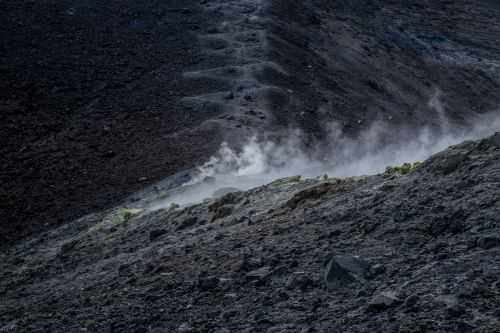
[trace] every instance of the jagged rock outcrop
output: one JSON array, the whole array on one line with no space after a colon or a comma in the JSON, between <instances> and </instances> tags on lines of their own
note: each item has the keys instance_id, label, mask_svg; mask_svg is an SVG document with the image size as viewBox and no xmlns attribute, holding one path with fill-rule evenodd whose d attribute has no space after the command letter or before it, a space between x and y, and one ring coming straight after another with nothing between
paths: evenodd
<instances>
[{"instance_id":1,"label":"jagged rock outcrop","mask_svg":"<svg viewBox=\"0 0 500 333\"><path fill-rule=\"evenodd\" d=\"M330 332L497 332L499 325L500 279L499 206L500 180L500 133L484 140L466 142L435 155L407 174L389 173L352 179L343 191L310 191L325 184L343 184L336 179L308 179L290 178L248 191L231 194L183 209L150 211L136 211L125 220L121 208L95 213L19 243L0 254L0 331L5 332ZM231 214L218 216L217 208L232 204ZM288 203L302 193L301 200Z\"/></svg>"}]
</instances>

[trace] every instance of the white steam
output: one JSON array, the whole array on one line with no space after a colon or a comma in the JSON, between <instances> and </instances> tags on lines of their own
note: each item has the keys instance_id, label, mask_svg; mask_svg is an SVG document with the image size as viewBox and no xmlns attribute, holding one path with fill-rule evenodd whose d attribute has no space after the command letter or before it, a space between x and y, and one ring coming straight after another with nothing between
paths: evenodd
<instances>
[{"instance_id":1,"label":"white steam","mask_svg":"<svg viewBox=\"0 0 500 333\"><path fill-rule=\"evenodd\" d=\"M387 123L377 122L355 139L348 138L337 124L329 124L328 129L328 144L324 146L304 149L301 131L296 130L287 132L284 140L278 144L264 137L253 136L239 151L234 150L226 142L222 144L217 154L197 170L197 174L190 182L185 184L170 197L153 208L165 208L174 202L182 206L194 203L235 190L245 190L266 184L276 179L297 175L308 177L314 177L326 174L330 176L341 177L365 175L383 172L387 166L424 160L433 154L460 142L489 136L500 129L500 118L497 113L485 114L472 119L466 128L452 130L445 113L445 109L439 99L440 95L439 91L430 99L429 106L435 110L440 123L438 129L425 128L411 131L407 129L396 130Z\"/></svg>"}]
</instances>

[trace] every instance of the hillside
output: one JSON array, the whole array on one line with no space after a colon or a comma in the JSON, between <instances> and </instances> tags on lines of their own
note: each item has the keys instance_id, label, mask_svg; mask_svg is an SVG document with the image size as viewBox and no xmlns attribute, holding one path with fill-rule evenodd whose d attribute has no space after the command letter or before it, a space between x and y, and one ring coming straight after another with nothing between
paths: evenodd
<instances>
[{"instance_id":1,"label":"hillside","mask_svg":"<svg viewBox=\"0 0 500 333\"><path fill-rule=\"evenodd\" d=\"M335 122L346 136L353 138L377 121L385 121L392 130L402 126L411 138L412 131L427 127L440 130L445 119L452 128L466 124L475 116L496 110L498 106L499 74L500 7L497 1L403 1L360 0L354 1L216 0L118 1L49 0L44 2L7 0L1 2L0 109L2 116L0 182L0 244L5 245L55 225L60 225L86 214L111 207L129 195L164 178L201 164L217 151L224 140L237 146L252 133L270 133L278 139L287 128L298 128L304 132L306 145L317 144L336 145L328 140L328 124ZM443 106L437 109L427 102L438 94ZM389 129L385 143L402 140Z\"/></svg>"},{"instance_id":2,"label":"hillside","mask_svg":"<svg viewBox=\"0 0 500 333\"><path fill-rule=\"evenodd\" d=\"M500 2L492 0L181 0L110 1L60 0L3 0L0 4L0 157L0 332L255 333L453 332L500 333L500 66Z\"/></svg>"},{"instance_id":3,"label":"hillside","mask_svg":"<svg viewBox=\"0 0 500 333\"><path fill-rule=\"evenodd\" d=\"M435 155L403 175L396 170L373 176L340 179L332 178L310 179L288 178L245 192L235 192L182 209L141 210L129 203L109 210L92 214L19 243L0 254L0 332L391 332L498 332L500 295L500 227L498 223L500 183L500 132L486 139L466 142Z\"/></svg>"}]
</instances>

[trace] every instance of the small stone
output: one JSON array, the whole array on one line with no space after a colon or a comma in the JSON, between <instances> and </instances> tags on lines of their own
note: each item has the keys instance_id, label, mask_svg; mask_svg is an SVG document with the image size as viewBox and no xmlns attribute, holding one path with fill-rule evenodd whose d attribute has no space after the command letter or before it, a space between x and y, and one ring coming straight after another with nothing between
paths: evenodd
<instances>
[{"instance_id":1,"label":"small stone","mask_svg":"<svg viewBox=\"0 0 500 333\"><path fill-rule=\"evenodd\" d=\"M458 304L455 304L446 308L446 313L449 318L456 318L460 317L466 313L466 311L464 307Z\"/></svg>"},{"instance_id":2,"label":"small stone","mask_svg":"<svg viewBox=\"0 0 500 333\"><path fill-rule=\"evenodd\" d=\"M212 198L217 199L221 198L228 194L238 192L240 192L240 189L233 187L224 187L217 190L213 193Z\"/></svg>"},{"instance_id":3,"label":"small stone","mask_svg":"<svg viewBox=\"0 0 500 333\"><path fill-rule=\"evenodd\" d=\"M228 192L211 204L208 207L209 212L213 212L217 211L220 207L227 205L233 205L238 203L242 198L241 192L233 191L232 189L234 188L222 188L219 193L219 190L214 193L214 195L218 194L216 195L222 194L222 192Z\"/></svg>"},{"instance_id":4,"label":"small stone","mask_svg":"<svg viewBox=\"0 0 500 333\"><path fill-rule=\"evenodd\" d=\"M62 245L60 250L62 255L72 250L78 243L78 241L76 240L72 240L67 242Z\"/></svg>"},{"instance_id":5,"label":"small stone","mask_svg":"<svg viewBox=\"0 0 500 333\"><path fill-rule=\"evenodd\" d=\"M191 227L196 225L198 223L198 219L195 215L184 220L178 225L177 230L183 230Z\"/></svg>"},{"instance_id":6,"label":"small stone","mask_svg":"<svg viewBox=\"0 0 500 333\"><path fill-rule=\"evenodd\" d=\"M432 248L432 252L435 254L438 254L445 250L448 247L448 243L440 241L441 242L437 242Z\"/></svg>"},{"instance_id":7,"label":"small stone","mask_svg":"<svg viewBox=\"0 0 500 333\"><path fill-rule=\"evenodd\" d=\"M168 232L167 230L163 229L156 229L151 231L150 230L149 237L150 241L152 242L159 238Z\"/></svg>"},{"instance_id":8,"label":"small stone","mask_svg":"<svg viewBox=\"0 0 500 333\"><path fill-rule=\"evenodd\" d=\"M283 265L280 265L273 270L272 274L277 276L281 276L285 275L288 271L288 270L287 266Z\"/></svg>"},{"instance_id":9,"label":"small stone","mask_svg":"<svg viewBox=\"0 0 500 333\"><path fill-rule=\"evenodd\" d=\"M234 309L231 309L226 311L221 314L222 319L227 320L231 318L235 317L239 315L239 313L238 311Z\"/></svg>"},{"instance_id":10,"label":"small stone","mask_svg":"<svg viewBox=\"0 0 500 333\"><path fill-rule=\"evenodd\" d=\"M224 218L231 215L233 211L233 206L229 205L225 205L220 207L216 210L214 215L212 219L212 221L216 221L215 220Z\"/></svg>"},{"instance_id":11,"label":"small stone","mask_svg":"<svg viewBox=\"0 0 500 333\"><path fill-rule=\"evenodd\" d=\"M314 281L304 272L295 272L291 274L286 283L286 287L288 290L299 289L303 291L313 287L314 283Z\"/></svg>"},{"instance_id":12,"label":"small stone","mask_svg":"<svg viewBox=\"0 0 500 333\"><path fill-rule=\"evenodd\" d=\"M372 278L373 278L380 275L385 273L386 269L386 267L380 264L376 264L372 266L371 266L368 272L369 277Z\"/></svg>"},{"instance_id":13,"label":"small stone","mask_svg":"<svg viewBox=\"0 0 500 333\"><path fill-rule=\"evenodd\" d=\"M488 235L483 237L482 237L477 240L477 245L481 248L487 250L496 247L500 246L500 237L499 237L495 235Z\"/></svg>"},{"instance_id":14,"label":"small stone","mask_svg":"<svg viewBox=\"0 0 500 333\"><path fill-rule=\"evenodd\" d=\"M436 302L446 305L446 311L445 309L446 315L450 318L456 318L462 316L466 312L464 307L460 305L458 297L454 295L442 295L435 298Z\"/></svg>"},{"instance_id":15,"label":"small stone","mask_svg":"<svg viewBox=\"0 0 500 333\"><path fill-rule=\"evenodd\" d=\"M461 333L470 332L475 328L474 326L464 321L457 321L456 324L457 328L457 332Z\"/></svg>"},{"instance_id":16,"label":"small stone","mask_svg":"<svg viewBox=\"0 0 500 333\"><path fill-rule=\"evenodd\" d=\"M246 274L246 278L249 280L262 280L267 278L271 273L271 267L267 266L265 266L258 269L252 271Z\"/></svg>"},{"instance_id":17,"label":"small stone","mask_svg":"<svg viewBox=\"0 0 500 333\"><path fill-rule=\"evenodd\" d=\"M371 300L371 301L368 305L368 310L371 311L381 311L391 307L395 307L401 303L401 300L396 296L398 295L394 292L391 291L387 292L383 292Z\"/></svg>"},{"instance_id":18,"label":"small stone","mask_svg":"<svg viewBox=\"0 0 500 333\"><path fill-rule=\"evenodd\" d=\"M210 27L207 29L207 33L211 34L215 34L219 32L220 31L216 28L218 27ZM200 3L205 4L209 1L208 0L204 0Z\"/></svg>"},{"instance_id":19,"label":"small stone","mask_svg":"<svg viewBox=\"0 0 500 333\"><path fill-rule=\"evenodd\" d=\"M200 278L198 279L198 283L197 285L199 289L203 291L207 291L211 290L216 289L219 283L219 279L216 277L210 276L212 277L206 277Z\"/></svg>"},{"instance_id":20,"label":"small stone","mask_svg":"<svg viewBox=\"0 0 500 333\"><path fill-rule=\"evenodd\" d=\"M353 282L361 280L366 275L370 268L370 264L358 257L347 255L342 256L334 256L327 265L324 277L327 288L332 289L349 284Z\"/></svg>"},{"instance_id":21,"label":"small stone","mask_svg":"<svg viewBox=\"0 0 500 333\"><path fill-rule=\"evenodd\" d=\"M228 291L231 290L234 284L234 280L233 279L223 278L219 278L218 287L219 288L224 291Z\"/></svg>"},{"instance_id":22,"label":"small stone","mask_svg":"<svg viewBox=\"0 0 500 333\"><path fill-rule=\"evenodd\" d=\"M407 308L411 308L415 306L419 301L421 299L417 296L415 295L411 295L405 299L403 306Z\"/></svg>"},{"instance_id":23,"label":"small stone","mask_svg":"<svg viewBox=\"0 0 500 333\"><path fill-rule=\"evenodd\" d=\"M17 323L17 321L13 321L1 327L0 328L0 332L19 332L19 326Z\"/></svg>"},{"instance_id":24,"label":"small stone","mask_svg":"<svg viewBox=\"0 0 500 333\"><path fill-rule=\"evenodd\" d=\"M358 297L367 297L369 294L368 290L364 289L362 289L358 291L356 295Z\"/></svg>"},{"instance_id":25,"label":"small stone","mask_svg":"<svg viewBox=\"0 0 500 333\"><path fill-rule=\"evenodd\" d=\"M343 232L339 229L336 229L328 233L328 238L332 238L340 236L342 233Z\"/></svg>"},{"instance_id":26,"label":"small stone","mask_svg":"<svg viewBox=\"0 0 500 333\"><path fill-rule=\"evenodd\" d=\"M178 328L178 332L181 333L185 333L194 332L194 330L189 323L182 323Z\"/></svg>"},{"instance_id":27,"label":"small stone","mask_svg":"<svg viewBox=\"0 0 500 333\"><path fill-rule=\"evenodd\" d=\"M110 150L107 151L101 154L101 157L106 158L112 158L116 156L116 153L114 151Z\"/></svg>"},{"instance_id":28,"label":"small stone","mask_svg":"<svg viewBox=\"0 0 500 333\"><path fill-rule=\"evenodd\" d=\"M231 331L226 328L221 328L216 331L214 332L217 333L231 333Z\"/></svg>"},{"instance_id":29,"label":"small stone","mask_svg":"<svg viewBox=\"0 0 500 333\"><path fill-rule=\"evenodd\" d=\"M219 233L214 236L214 240L220 240L226 237L227 237L227 235L223 233Z\"/></svg>"},{"instance_id":30,"label":"small stone","mask_svg":"<svg viewBox=\"0 0 500 333\"><path fill-rule=\"evenodd\" d=\"M179 208L181 207L179 205L175 203L171 203L169 207L167 209L168 212L170 212L174 211Z\"/></svg>"}]
</instances>

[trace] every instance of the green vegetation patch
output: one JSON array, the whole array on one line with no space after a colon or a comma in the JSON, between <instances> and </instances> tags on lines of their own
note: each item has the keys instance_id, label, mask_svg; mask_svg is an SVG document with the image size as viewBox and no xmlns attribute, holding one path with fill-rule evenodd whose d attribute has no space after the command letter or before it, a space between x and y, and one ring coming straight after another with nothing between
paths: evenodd
<instances>
[{"instance_id":1,"label":"green vegetation patch","mask_svg":"<svg viewBox=\"0 0 500 333\"><path fill-rule=\"evenodd\" d=\"M415 170L423 163L418 161L417 162L411 163L404 163L403 165L399 166L391 166L387 167L385 173L390 174L400 174L404 175L414 171Z\"/></svg>"},{"instance_id":2,"label":"green vegetation patch","mask_svg":"<svg viewBox=\"0 0 500 333\"><path fill-rule=\"evenodd\" d=\"M278 179L269 184L269 185L274 186L279 186L287 184L296 183L300 182L302 178L301 174L296 176L294 176Z\"/></svg>"},{"instance_id":3,"label":"green vegetation patch","mask_svg":"<svg viewBox=\"0 0 500 333\"><path fill-rule=\"evenodd\" d=\"M119 209L113 219L115 223L121 223L129 221L131 219L142 212L142 209L137 209L121 208L123 209Z\"/></svg>"}]
</instances>

